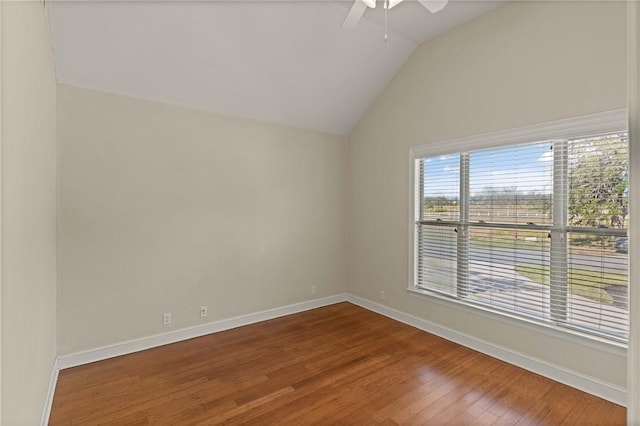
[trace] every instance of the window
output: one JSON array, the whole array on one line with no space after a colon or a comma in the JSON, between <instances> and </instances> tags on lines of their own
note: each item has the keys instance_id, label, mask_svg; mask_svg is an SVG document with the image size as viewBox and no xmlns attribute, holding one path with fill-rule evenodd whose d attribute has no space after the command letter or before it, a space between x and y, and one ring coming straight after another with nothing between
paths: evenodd
<instances>
[{"instance_id":1,"label":"window","mask_svg":"<svg viewBox=\"0 0 640 426\"><path fill-rule=\"evenodd\" d=\"M442 296L459 302L582 332L625 343L628 332L628 136L623 114L606 113L588 117L463 140L422 146L412 149L412 163L415 186L412 231L414 253L412 290Z\"/></svg>"}]
</instances>

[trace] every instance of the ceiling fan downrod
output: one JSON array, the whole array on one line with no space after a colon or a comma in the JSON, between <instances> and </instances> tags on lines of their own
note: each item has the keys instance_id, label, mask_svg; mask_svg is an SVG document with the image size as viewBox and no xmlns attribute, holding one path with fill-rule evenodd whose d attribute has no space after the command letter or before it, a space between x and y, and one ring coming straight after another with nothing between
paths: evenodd
<instances>
[{"instance_id":1,"label":"ceiling fan downrod","mask_svg":"<svg viewBox=\"0 0 640 426\"><path fill-rule=\"evenodd\" d=\"M388 38L387 24L388 14L389 4L389 0L384 0L384 11L385 19L384 32L385 30L384 39L385 43L387 42Z\"/></svg>"}]
</instances>

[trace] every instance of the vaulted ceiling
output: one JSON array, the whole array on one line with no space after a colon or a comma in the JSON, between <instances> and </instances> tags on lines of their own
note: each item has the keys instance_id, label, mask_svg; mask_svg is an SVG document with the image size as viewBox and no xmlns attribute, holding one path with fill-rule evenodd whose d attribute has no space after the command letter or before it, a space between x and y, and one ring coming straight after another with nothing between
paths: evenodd
<instances>
[{"instance_id":1,"label":"vaulted ceiling","mask_svg":"<svg viewBox=\"0 0 640 426\"><path fill-rule=\"evenodd\" d=\"M209 111L337 134L348 134L417 46L444 32L500 5L506 1L451 1L442 12L431 14L417 2L407 0L388 12L388 42L384 41L384 14L381 1L375 9L368 9L356 28L347 30L341 27L352 2L328 1L52 1L50 5L57 77L61 83L191 107Z\"/></svg>"}]
</instances>

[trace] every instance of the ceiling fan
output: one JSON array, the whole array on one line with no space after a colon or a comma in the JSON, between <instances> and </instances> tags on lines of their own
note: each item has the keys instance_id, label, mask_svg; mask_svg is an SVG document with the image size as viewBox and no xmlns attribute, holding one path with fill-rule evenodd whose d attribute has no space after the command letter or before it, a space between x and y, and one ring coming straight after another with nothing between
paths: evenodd
<instances>
[{"instance_id":1,"label":"ceiling fan","mask_svg":"<svg viewBox=\"0 0 640 426\"><path fill-rule=\"evenodd\" d=\"M376 0L354 0L354 3L349 12L343 24L343 28L352 28L357 25L367 8L375 8L376 4ZM432 13L436 13L444 8L447 4L449 0L418 0L422 5ZM404 0L385 0L384 3L385 10L391 9L403 1Z\"/></svg>"}]
</instances>

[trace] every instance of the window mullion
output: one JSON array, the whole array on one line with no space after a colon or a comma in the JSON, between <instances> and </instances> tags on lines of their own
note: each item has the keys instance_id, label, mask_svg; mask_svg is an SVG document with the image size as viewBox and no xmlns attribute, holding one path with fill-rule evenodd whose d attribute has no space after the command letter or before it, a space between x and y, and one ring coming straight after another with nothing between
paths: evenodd
<instances>
[{"instance_id":1,"label":"window mullion","mask_svg":"<svg viewBox=\"0 0 640 426\"><path fill-rule=\"evenodd\" d=\"M568 208L568 140L556 140L553 146L554 153L553 158L553 225L551 233L550 256L550 312L552 320L562 322L567 321L567 306L568 284L567 270L568 254L567 234Z\"/></svg>"},{"instance_id":2,"label":"window mullion","mask_svg":"<svg viewBox=\"0 0 640 426\"><path fill-rule=\"evenodd\" d=\"M417 203L414 214L417 221L423 220L424 202L424 182L425 178L424 173L424 159L414 161L418 169L417 178L415 182L418 192L416 197ZM416 261L414 272L415 276L414 285L417 286L420 284L418 277L419 277L418 271L424 271L424 259L421 252L420 245L420 234L421 224L416 223L415 228L416 236L414 249L417 254L415 257Z\"/></svg>"},{"instance_id":3,"label":"window mullion","mask_svg":"<svg viewBox=\"0 0 640 426\"><path fill-rule=\"evenodd\" d=\"M458 230L457 235L457 296L463 299L469 295L469 201L469 153L460 153L460 182L459 201L460 213Z\"/></svg>"}]
</instances>

